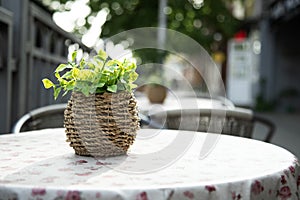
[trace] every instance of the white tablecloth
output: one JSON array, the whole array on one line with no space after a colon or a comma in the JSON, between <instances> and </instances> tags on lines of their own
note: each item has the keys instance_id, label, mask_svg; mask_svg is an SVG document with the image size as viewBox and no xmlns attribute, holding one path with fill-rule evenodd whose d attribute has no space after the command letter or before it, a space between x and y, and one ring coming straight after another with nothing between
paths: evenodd
<instances>
[{"instance_id":1,"label":"white tablecloth","mask_svg":"<svg viewBox=\"0 0 300 200\"><path fill-rule=\"evenodd\" d=\"M299 199L300 175L299 163L293 154L284 149L274 145L254 140L224 135L217 137L218 141L206 158L199 159L199 154L207 133L196 133L184 131L158 130L143 129L139 131L137 139L126 156L113 157L104 159L77 156L65 141L64 129L44 129L46 130L28 132L12 135L0 136L0 199L128 199L132 200L193 199L256 199Z\"/></svg>"}]
</instances>

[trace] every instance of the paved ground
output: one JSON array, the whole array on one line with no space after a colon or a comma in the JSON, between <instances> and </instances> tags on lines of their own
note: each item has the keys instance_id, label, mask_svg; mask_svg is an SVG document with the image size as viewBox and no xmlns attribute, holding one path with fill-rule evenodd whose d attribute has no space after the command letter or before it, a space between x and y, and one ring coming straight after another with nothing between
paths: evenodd
<instances>
[{"instance_id":1,"label":"paved ground","mask_svg":"<svg viewBox=\"0 0 300 200\"><path fill-rule=\"evenodd\" d=\"M300 113L296 114L274 113L260 113L258 114L267 118L272 121L276 125L276 129L275 134L271 142L272 143L282 147L288 150L298 157L300 160ZM263 126L259 125L258 124L255 128L254 133L257 138L259 138L258 133L265 132L266 130Z\"/></svg>"}]
</instances>

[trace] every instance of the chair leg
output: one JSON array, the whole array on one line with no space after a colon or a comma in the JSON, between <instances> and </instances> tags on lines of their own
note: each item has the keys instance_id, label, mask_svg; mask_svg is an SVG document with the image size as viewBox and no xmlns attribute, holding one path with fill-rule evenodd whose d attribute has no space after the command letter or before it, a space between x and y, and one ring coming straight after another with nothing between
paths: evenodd
<instances>
[{"instance_id":1,"label":"chair leg","mask_svg":"<svg viewBox=\"0 0 300 200\"><path fill-rule=\"evenodd\" d=\"M253 118L253 122L255 123L257 123L255 122L260 123L264 125L269 128L266 138L263 140L266 142L270 142L274 134L276 128L274 124L274 123L269 120L265 118L260 116L254 115Z\"/></svg>"}]
</instances>

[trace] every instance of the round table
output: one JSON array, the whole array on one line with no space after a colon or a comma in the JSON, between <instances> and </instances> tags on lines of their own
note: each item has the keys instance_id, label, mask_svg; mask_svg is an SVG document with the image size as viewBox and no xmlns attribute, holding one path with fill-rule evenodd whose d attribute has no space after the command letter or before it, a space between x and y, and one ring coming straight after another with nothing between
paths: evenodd
<instances>
[{"instance_id":1,"label":"round table","mask_svg":"<svg viewBox=\"0 0 300 200\"><path fill-rule=\"evenodd\" d=\"M298 161L293 154L282 148L271 144L255 140L225 135L216 135L216 145L211 149L206 157L199 157L201 149L205 147L204 141L208 133L170 130L164 130L140 129L135 142L129 150L128 155L108 158L98 158L77 156L65 141L64 129L45 129L38 131L34 131L0 136L0 199L128 199L132 200L193 199L276 199L299 199L300 179L300 169Z\"/></svg>"},{"instance_id":2,"label":"round table","mask_svg":"<svg viewBox=\"0 0 300 200\"><path fill-rule=\"evenodd\" d=\"M209 98L199 98L191 96L174 96L168 95L163 104L161 104L151 103L146 96L138 95L137 97L136 95L137 104L139 111L145 114L149 114L154 113L158 111L170 110L185 109L209 108L222 109L235 109L235 108L234 104L230 101L224 98L215 99Z\"/></svg>"}]
</instances>

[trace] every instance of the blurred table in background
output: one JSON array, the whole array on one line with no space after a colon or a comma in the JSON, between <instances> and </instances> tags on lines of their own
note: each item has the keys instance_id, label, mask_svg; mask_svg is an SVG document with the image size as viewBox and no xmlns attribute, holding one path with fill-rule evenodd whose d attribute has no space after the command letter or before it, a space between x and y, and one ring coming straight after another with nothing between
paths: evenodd
<instances>
[{"instance_id":1,"label":"blurred table in background","mask_svg":"<svg viewBox=\"0 0 300 200\"><path fill-rule=\"evenodd\" d=\"M154 104L149 101L146 95L140 93L136 95L136 98L139 111L143 113L144 114L150 114L157 111L171 110L186 109L206 108L225 109L235 109L235 107L233 103L227 99L222 97L215 98L203 97L199 97L191 95L180 95L168 94L163 104Z\"/></svg>"}]
</instances>

